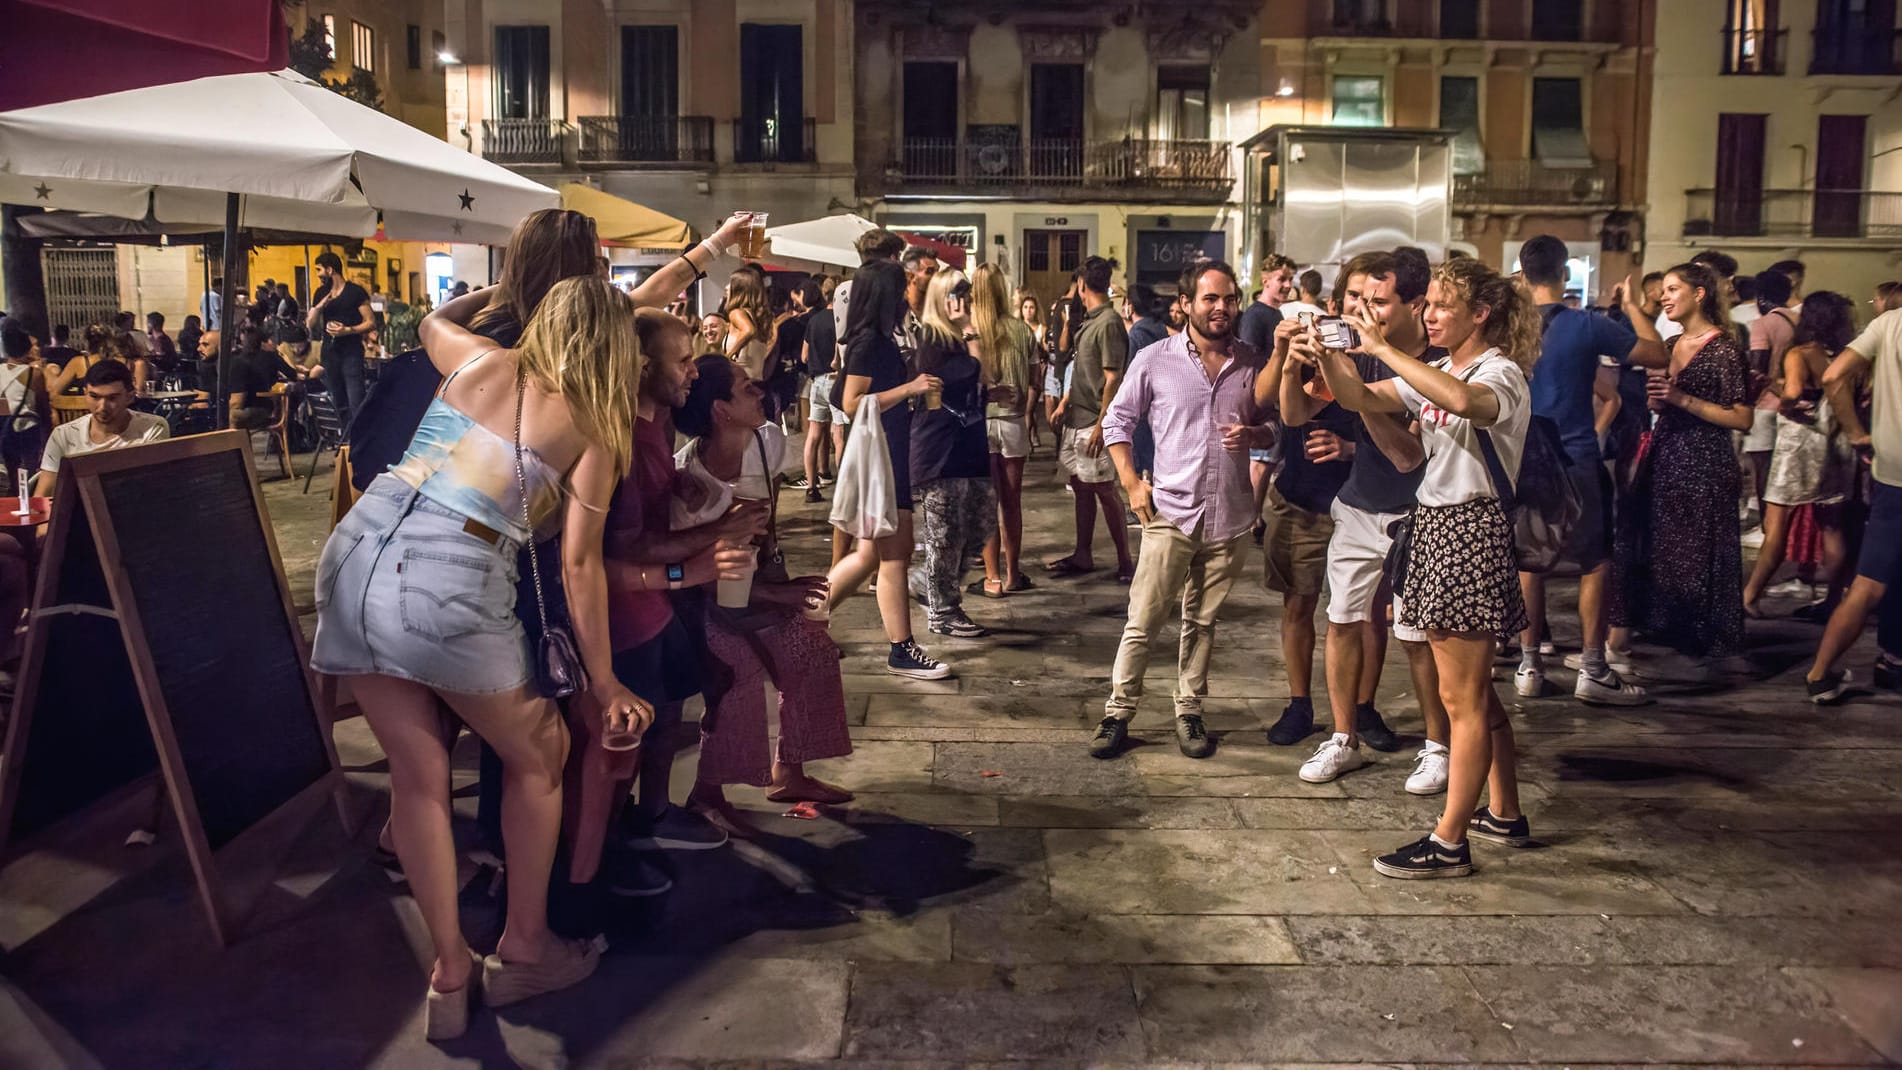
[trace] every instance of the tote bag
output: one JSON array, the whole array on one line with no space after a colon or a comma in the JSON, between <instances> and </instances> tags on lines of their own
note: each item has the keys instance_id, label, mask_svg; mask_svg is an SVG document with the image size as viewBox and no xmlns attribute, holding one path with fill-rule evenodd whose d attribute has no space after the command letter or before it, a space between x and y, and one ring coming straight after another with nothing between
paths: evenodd
<instances>
[{"instance_id":1,"label":"tote bag","mask_svg":"<svg viewBox=\"0 0 1902 1070\"><path fill-rule=\"evenodd\" d=\"M835 485L830 520L833 526L856 538L867 539L889 536L896 531L896 484L876 396L868 393L861 401L841 460Z\"/></svg>"}]
</instances>

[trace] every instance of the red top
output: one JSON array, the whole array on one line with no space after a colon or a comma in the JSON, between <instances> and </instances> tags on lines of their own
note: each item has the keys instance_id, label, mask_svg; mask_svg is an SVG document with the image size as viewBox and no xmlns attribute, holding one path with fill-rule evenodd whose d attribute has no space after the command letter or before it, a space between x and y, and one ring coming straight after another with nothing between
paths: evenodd
<instances>
[{"instance_id":1,"label":"red top","mask_svg":"<svg viewBox=\"0 0 1902 1070\"><path fill-rule=\"evenodd\" d=\"M636 419L631 472L617 488L605 526L606 556L629 563L643 564L625 552L616 553L617 543L624 552L644 535L668 532L674 465L669 427L664 422ZM611 647L616 652L632 649L655 638L674 616L668 592L623 588L610 581L608 586Z\"/></svg>"}]
</instances>

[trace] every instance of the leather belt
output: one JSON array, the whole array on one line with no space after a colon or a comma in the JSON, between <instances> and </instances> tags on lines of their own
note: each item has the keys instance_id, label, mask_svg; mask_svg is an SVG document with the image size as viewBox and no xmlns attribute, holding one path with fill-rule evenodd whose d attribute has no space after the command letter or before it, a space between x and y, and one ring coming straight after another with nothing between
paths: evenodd
<instances>
[{"instance_id":1,"label":"leather belt","mask_svg":"<svg viewBox=\"0 0 1902 1070\"><path fill-rule=\"evenodd\" d=\"M496 546L502 537L501 533L471 518L464 521L463 531L479 539L492 546Z\"/></svg>"}]
</instances>

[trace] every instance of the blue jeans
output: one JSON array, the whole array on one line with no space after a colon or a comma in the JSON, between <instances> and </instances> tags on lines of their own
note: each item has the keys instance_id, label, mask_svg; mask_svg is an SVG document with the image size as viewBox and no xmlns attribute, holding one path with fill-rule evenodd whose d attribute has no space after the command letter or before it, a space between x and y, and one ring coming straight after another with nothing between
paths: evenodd
<instances>
[{"instance_id":1,"label":"blue jeans","mask_svg":"<svg viewBox=\"0 0 1902 1070\"><path fill-rule=\"evenodd\" d=\"M334 357L327 355L322 359L323 379L327 390L344 426L348 428L352 416L361 406L366 395L364 359L360 354Z\"/></svg>"}]
</instances>

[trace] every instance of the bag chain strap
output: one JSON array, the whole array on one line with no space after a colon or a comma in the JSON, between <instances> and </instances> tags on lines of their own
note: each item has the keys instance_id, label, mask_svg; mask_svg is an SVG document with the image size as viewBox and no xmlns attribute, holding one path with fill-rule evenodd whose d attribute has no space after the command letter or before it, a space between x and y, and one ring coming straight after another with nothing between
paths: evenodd
<instances>
[{"instance_id":1,"label":"bag chain strap","mask_svg":"<svg viewBox=\"0 0 1902 1070\"><path fill-rule=\"evenodd\" d=\"M522 458L521 436L525 393L525 372L518 367L517 400L515 411L514 438L514 461L524 527L528 534L526 540L537 603L541 632L546 635L548 628L545 598L540 574L533 527L531 523L525 474Z\"/></svg>"}]
</instances>

